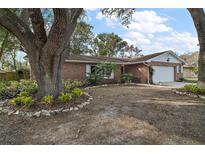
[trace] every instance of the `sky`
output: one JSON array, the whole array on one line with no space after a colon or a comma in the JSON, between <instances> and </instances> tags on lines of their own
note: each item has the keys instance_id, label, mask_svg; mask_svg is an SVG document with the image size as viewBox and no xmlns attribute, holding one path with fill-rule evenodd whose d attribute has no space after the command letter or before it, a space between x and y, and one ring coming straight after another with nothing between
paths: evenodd
<instances>
[{"instance_id":1,"label":"sky","mask_svg":"<svg viewBox=\"0 0 205 154\"><path fill-rule=\"evenodd\" d=\"M100 33L113 33L117 34L129 43L134 45L141 49L144 55L167 50L171 50L175 52L179 55L187 52L191 52L198 51L199 47L197 46L198 42L197 35L192 19L189 13L186 9L164 9L166 8L160 9L136 9L135 13L133 14L133 18L128 29L120 24L119 20L113 17L109 18L102 15L100 9L93 9L95 8L89 9L87 7L86 12L87 16L86 20L89 24L93 26L93 31L96 35ZM20 52L17 55L18 60L22 61L25 54Z\"/></svg>"},{"instance_id":2,"label":"sky","mask_svg":"<svg viewBox=\"0 0 205 154\"><path fill-rule=\"evenodd\" d=\"M110 18L103 16L100 9L91 9L86 9L87 15L87 22L95 28L93 30L95 34L104 33L113 33L117 34L129 43L134 45L141 49L142 49L144 55L156 52L159 52L167 50L171 50L175 52L179 55L188 52L198 51L199 47L197 46L198 42L197 35L192 19L189 13L186 9L136 9L131 22L128 29L120 24L119 20L114 17Z\"/></svg>"}]
</instances>

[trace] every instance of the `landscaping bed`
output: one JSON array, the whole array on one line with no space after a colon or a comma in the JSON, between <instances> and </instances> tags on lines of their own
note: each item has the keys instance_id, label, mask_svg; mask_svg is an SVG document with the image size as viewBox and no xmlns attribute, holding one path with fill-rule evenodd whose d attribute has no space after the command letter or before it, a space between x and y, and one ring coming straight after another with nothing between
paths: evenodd
<instances>
[{"instance_id":1,"label":"landscaping bed","mask_svg":"<svg viewBox=\"0 0 205 154\"><path fill-rule=\"evenodd\" d=\"M68 102L70 103L61 103L60 101L56 100L51 103L52 104L45 105L38 101L33 103L35 104L31 106L33 107L27 108L26 107L22 105L16 106L11 105L8 101L5 102L2 107L9 108L10 110L17 111L17 110L27 112L31 112L43 110L56 110L62 108L60 109L65 109L73 107L74 108L81 104L82 102L86 102L89 98L89 96L85 95L80 96L82 97L78 97L73 99Z\"/></svg>"},{"instance_id":2,"label":"landscaping bed","mask_svg":"<svg viewBox=\"0 0 205 154\"><path fill-rule=\"evenodd\" d=\"M35 81L25 80L19 82L15 81L7 82L1 82L0 85L1 88L0 93L0 113L8 113L8 115L14 114L16 115L20 115L30 117L34 116L38 117L41 115L49 116L60 112L67 112L81 108L90 103L89 101L93 98L89 95L89 94L83 91L80 87L84 86L84 83L79 81L75 81L71 82L70 80L64 81L63 82L64 89L63 87L61 94L57 97L54 98L52 95L45 96L39 99L36 99L36 94L38 90L38 87Z\"/></svg>"},{"instance_id":3,"label":"landscaping bed","mask_svg":"<svg viewBox=\"0 0 205 154\"><path fill-rule=\"evenodd\" d=\"M176 89L173 91L177 94L184 95L192 97L200 98L205 99L205 87L198 87L197 85L189 84L187 85L184 86L184 87Z\"/></svg>"}]
</instances>

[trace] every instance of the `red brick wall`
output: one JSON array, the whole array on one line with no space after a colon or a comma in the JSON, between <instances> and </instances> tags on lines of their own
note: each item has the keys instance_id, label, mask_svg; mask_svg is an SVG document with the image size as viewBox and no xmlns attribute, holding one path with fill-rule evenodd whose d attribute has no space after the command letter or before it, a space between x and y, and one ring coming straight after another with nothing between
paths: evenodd
<instances>
[{"instance_id":1,"label":"red brick wall","mask_svg":"<svg viewBox=\"0 0 205 154\"><path fill-rule=\"evenodd\" d=\"M86 63L71 63L65 62L62 67L62 79L67 80L65 79L76 80L85 80L86 78ZM120 82L121 80L121 66L119 65L117 65L117 67L115 71L114 72L114 79L106 79L102 82L108 83L115 82Z\"/></svg>"},{"instance_id":2,"label":"red brick wall","mask_svg":"<svg viewBox=\"0 0 205 154\"><path fill-rule=\"evenodd\" d=\"M62 79L65 80L69 79L72 80L85 80L86 76L86 64L84 63L71 63L65 62L62 66Z\"/></svg>"},{"instance_id":3,"label":"red brick wall","mask_svg":"<svg viewBox=\"0 0 205 154\"><path fill-rule=\"evenodd\" d=\"M143 64L132 64L130 65L125 65L125 73L129 73L133 74L134 78L134 82L147 83L148 81L148 73L149 71L147 66Z\"/></svg>"}]
</instances>

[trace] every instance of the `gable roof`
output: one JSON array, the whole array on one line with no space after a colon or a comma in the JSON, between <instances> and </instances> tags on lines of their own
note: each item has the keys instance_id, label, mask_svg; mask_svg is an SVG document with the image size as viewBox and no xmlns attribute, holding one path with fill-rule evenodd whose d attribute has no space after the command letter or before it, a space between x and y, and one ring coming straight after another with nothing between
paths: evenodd
<instances>
[{"instance_id":1,"label":"gable roof","mask_svg":"<svg viewBox=\"0 0 205 154\"><path fill-rule=\"evenodd\" d=\"M183 63L185 64L187 63L173 52L174 51L169 50L167 51L159 52L147 55L140 57L132 58L128 60L128 61L132 63L137 62L137 63L141 62L145 62L151 59L166 53L169 53L170 54Z\"/></svg>"},{"instance_id":2,"label":"gable roof","mask_svg":"<svg viewBox=\"0 0 205 154\"><path fill-rule=\"evenodd\" d=\"M143 62L158 56L167 52L168 51L163 51L165 52L160 52L147 55L140 57L130 58L126 60L129 62Z\"/></svg>"}]
</instances>

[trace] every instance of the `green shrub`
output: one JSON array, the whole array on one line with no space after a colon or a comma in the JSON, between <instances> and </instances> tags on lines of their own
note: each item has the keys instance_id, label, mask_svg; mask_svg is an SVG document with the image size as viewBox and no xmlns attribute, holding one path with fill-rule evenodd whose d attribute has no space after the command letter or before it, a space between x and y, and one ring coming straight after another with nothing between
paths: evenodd
<instances>
[{"instance_id":1,"label":"green shrub","mask_svg":"<svg viewBox=\"0 0 205 154\"><path fill-rule=\"evenodd\" d=\"M67 92L71 90L71 81L69 80L65 80L67 81L63 81L63 86L64 88Z\"/></svg>"},{"instance_id":2,"label":"green shrub","mask_svg":"<svg viewBox=\"0 0 205 154\"><path fill-rule=\"evenodd\" d=\"M53 96L49 95L48 96L44 96L42 99L42 103L46 105L47 105L53 102L54 98Z\"/></svg>"},{"instance_id":3,"label":"green shrub","mask_svg":"<svg viewBox=\"0 0 205 154\"><path fill-rule=\"evenodd\" d=\"M191 93L205 95L205 87L198 87L197 85L189 84L187 85L186 85L182 88L178 89L181 91L190 92Z\"/></svg>"},{"instance_id":4,"label":"green shrub","mask_svg":"<svg viewBox=\"0 0 205 154\"><path fill-rule=\"evenodd\" d=\"M21 105L22 103L22 98L20 97L15 97L17 98L10 99L9 102L11 105L16 105L14 106L18 105Z\"/></svg>"},{"instance_id":5,"label":"green shrub","mask_svg":"<svg viewBox=\"0 0 205 154\"><path fill-rule=\"evenodd\" d=\"M77 88L74 88L73 92L72 90L72 94L76 97L82 96L84 93L81 89Z\"/></svg>"},{"instance_id":6,"label":"green shrub","mask_svg":"<svg viewBox=\"0 0 205 154\"><path fill-rule=\"evenodd\" d=\"M38 90L38 86L36 82L35 81L27 80L21 80L18 85L18 89L21 91L24 91L30 94L33 94L37 92Z\"/></svg>"},{"instance_id":7,"label":"green shrub","mask_svg":"<svg viewBox=\"0 0 205 154\"><path fill-rule=\"evenodd\" d=\"M28 108L32 107L30 106L33 105L33 101L32 97L24 95L26 94L24 93L20 93L17 97L10 100L9 103L13 105L24 105Z\"/></svg>"},{"instance_id":8,"label":"green shrub","mask_svg":"<svg viewBox=\"0 0 205 154\"><path fill-rule=\"evenodd\" d=\"M28 96L30 97L24 97L20 98L23 100L21 100L24 105L28 108L29 108L33 105L33 101L32 97Z\"/></svg>"},{"instance_id":9,"label":"green shrub","mask_svg":"<svg viewBox=\"0 0 205 154\"><path fill-rule=\"evenodd\" d=\"M5 82L0 82L0 93L2 93L6 91L7 90L7 86Z\"/></svg>"},{"instance_id":10,"label":"green shrub","mask_svg":"<svg viewBox=\"0 0 205 154\"><path fill-rule=\"evenodd\" d=\"M70 93L61 93L61 94L58 98L60 102L64 103L69 102L72 98L72 94Z\"/></svg>"},{"instance_id":11,"label":"green shrub","mask_svg":"<svg viewBox=\"0 0 205 154\"><path fill-rule=\"evenodd\" d=\"M89 73L87 78L86 79L89 84L100 84L102 82L103 78L104 77L100 74L94 73Z\"/></svg>"},{"instance_id":12,"label":"green shrub","mask_svg":"<svg viewBox=\"0 0 205 154\"><path fill-rule=\"evenodd\" d=\"M133 79L133 75L130 73L124 73L122 76L122 81L126 83L131 83Z\"/></svg>"},{"instance_id":13,"label":"green shrub","mask_svg":"<svg viewBox=\"0 0 205 154\"><path fill-rule=\"evenodd\" d=\"M104 81L103 80L104 78L109 79L109 76L110 78L112 72L118 67L115 66L117 65L111 62L103 62L98 64L97 64L93 72L91 71L93 73L89 73L87 79L86 79L89 84L99 84Z\"/></svg>"},{"instance_id":14,"label":"green shrub","mask_svg":"<svg viewBox=\"0 0 205 154\"><path fill-rule=\"evenodd\" d=\"M75 80L72 82L72 88L81 87L85 85L86 83L86 82Z\"/></svg>"},{"instance_id":15,"label":"green shrub","mask_svg":"<svg viewBox=\"0 0 205 154\"><path fill-rule=\"evenodd\" d=\"M27 92L21 91L23 92L21 92L16 96L21 97L28 97L29 96Z\"/></svg>"},{"instance_id":16,"label":"green shrub","mask_svg":"<svg viewBox=\"0 0 205 154\"><path fill-rule=\"evenodd\" d=\"M18 82L16 81L0 81L0 100L9 99L15 97L19 92L19 90L17 88Z\"/></svg>"}]
</instances>

